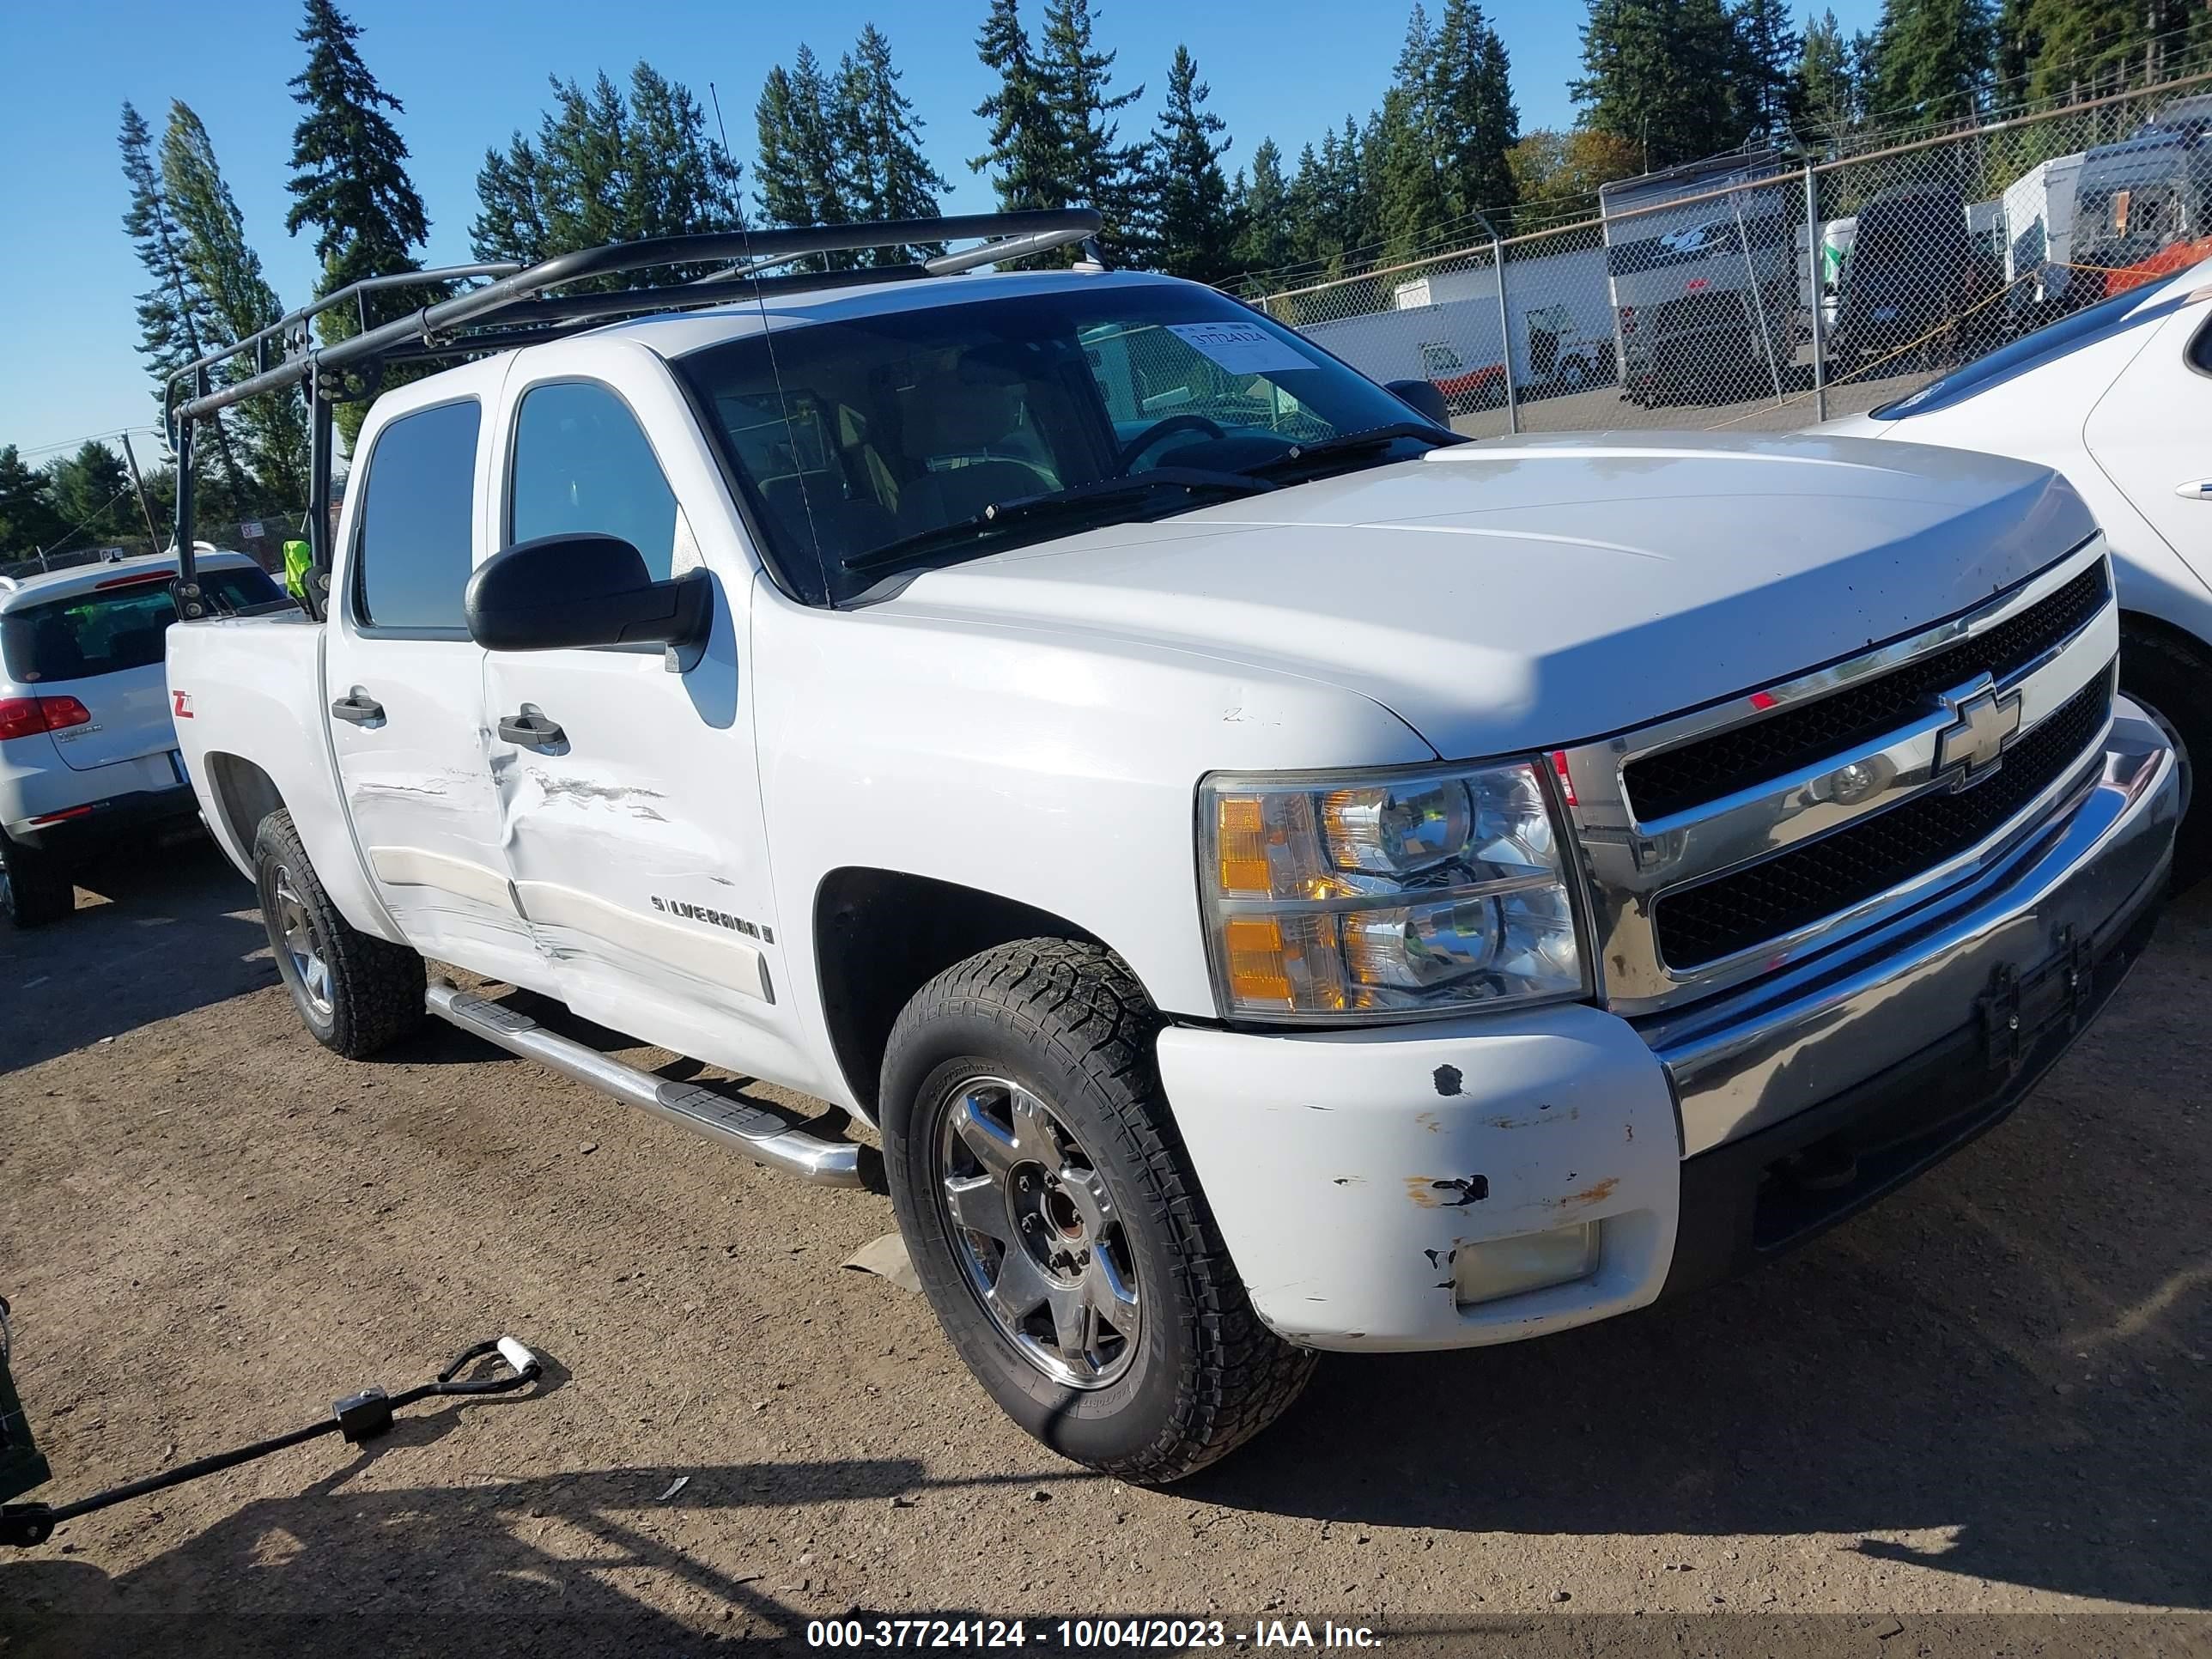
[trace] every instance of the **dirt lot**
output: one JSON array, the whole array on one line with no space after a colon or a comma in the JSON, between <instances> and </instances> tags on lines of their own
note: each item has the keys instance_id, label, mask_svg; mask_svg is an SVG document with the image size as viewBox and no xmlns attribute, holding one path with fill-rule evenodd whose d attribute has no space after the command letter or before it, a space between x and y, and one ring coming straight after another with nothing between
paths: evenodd
<instances>
[{"instance_id":1,"label":"dirt lot","mask_svg":"<svg viewBox=\"0 0 2212 1659\"><path fill-rule=\"evenodd\" d=\"M2212 1065L2212 893L2184 903L2099 1029L2010 1121L1905 1193L1764 1273L1676 1305L1514 1350L1328 1364L1295 1413L1231 1462L1169 1493L1131 1490L1063 1465L1006 1424L958 1367L918 1298L839 1264L890 1222L880 1195L807 1189L441 1028L379 1065L336 1062L301 1034L265 956L248 888L197 850L110 884L65 927L0 943L0 1285L15 1303L18 1377L65 1497L311 1419L364 1382L405 1386L475 1338L512 1330L554 1361L542 1395L417 1413L366 1455L331 1438L72 1524L46 1547L0 1559L0 1646L7 1654L658 1652L802 1644L805 1620L858 1607L1030 1615L1145 1611L1350 1622L1454 1632L1459 1648L1562 1653L2212 1651L2212 1160L2203 1086Z\"/></svg>"}]
</instances>

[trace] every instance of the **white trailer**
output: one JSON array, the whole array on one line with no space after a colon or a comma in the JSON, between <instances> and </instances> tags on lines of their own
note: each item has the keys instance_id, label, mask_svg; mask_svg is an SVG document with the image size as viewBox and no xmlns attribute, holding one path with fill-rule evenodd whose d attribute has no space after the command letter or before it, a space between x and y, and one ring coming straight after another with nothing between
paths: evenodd
<instances>
[{"instance_id":1,"label":"white trailer","mask_svg":"<svg viewBox=\"0 0 2212 1659\"><path fill-rule=\"evenodd\" d=\"M1671 303L1688 300L1685 318L1710 337L1717 299L1738 295L1745 326L1725 332L1745 354L1765 360L1784 350L1794 334L1792 224L1798 214L1780 154L1768 149L1732 153L1602 186L1599 200L1620 376L1626 391L1651 390L1667 365L1656 337L1667 329ZM1718 349L1717 338L1700 349Z\"/></svg>"},{"instance_id":2,"label":"white trailer","mask_svg":"<svg viewBox=\"0 0 2212 1659\"><path fill-rule=\"evenodd\" d=\"M2039 304L2058 297L2069 273L2064 269L2071 260L2075 183L2085 157L2082 152L2041 161L2002 192L2005 236L2005 277L2008 286L2033 278L2023 298Z\"/></svg>"}]
</instances>

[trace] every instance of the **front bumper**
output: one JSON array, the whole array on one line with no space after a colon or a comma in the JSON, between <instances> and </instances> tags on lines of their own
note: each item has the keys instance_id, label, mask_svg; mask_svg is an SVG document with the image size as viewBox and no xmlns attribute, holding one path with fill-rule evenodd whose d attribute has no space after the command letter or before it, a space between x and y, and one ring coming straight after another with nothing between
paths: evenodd
<instances>
[{"instance_id":1,"label":"front bumper","mask_svg":"<svg viewBox=\"0 0 2212 1659\"><path fill-rule=\"evenodd\" d=\"M1406 1026L1273 1036L1173 1027L1158 1042L1162 1081L1218 1224L1260 1316L1285 1338L1315 1347L1360 1350L1445 1348L1516 1340L1628 1311L1799 1242L1909 1179L2005 1115L2109 998L2148 938L2165 887L2182 800L2174 759L2157 731L2121 707L2098 780L2073 806L1974 884L1840 952L1682 1013L1637 1024L1580 1005ZM1587 1221L1602 1224L1601 1261L1590 1278L1492 1302L1462 1305L1451 1264L1468 1246Z\"/></svg>"}]
</instances>

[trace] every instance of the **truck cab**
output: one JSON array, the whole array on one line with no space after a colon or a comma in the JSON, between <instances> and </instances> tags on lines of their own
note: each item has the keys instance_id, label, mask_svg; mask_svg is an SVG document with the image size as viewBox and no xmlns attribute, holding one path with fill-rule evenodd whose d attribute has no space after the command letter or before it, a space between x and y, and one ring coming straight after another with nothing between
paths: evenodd
<instances>
[{"instance_id":1,"label":"truck cab","mask_svg":"<svg viewBox=\"0 0 2212 1659\"><path fill-rule=\"evenodd\" d=\"M258 886L280 970L311 1035L365 1058L434 1016L790 1172L830 1182L876 1179L862 1145L709 1087L629 1068L562 1026L568 1017L822 1099L872 1126L898 1226L949 1340L994 1401L1050 1447L1130 1480L1176 1480L1255 1435L1297 1395L1316 1354L1495 1345L1613 1316L1715 1279L1833 1224L2002 1117L2118 984L2157 914L2179 799L2171 748L2112 689L2118 628L2105 544L2081 501L2047 469L1906 446L1685 434L1471 444L1272 320L1201 286L1106 269L964 274L1096 230L1090 213L772 233L605 248L511 274L287 369L323 388L376 351L436 345L463 362L380 397L364 422L319 618L198 617L170 635L170 687L194 702L185 761L217 839ZM764 257L800 258L869 238L982 245L890 274L759 276ZM569 288L639 267L724 259L740 271L673 291ZM429 957L535 995L539 1002L428 980Z\"/></svg>"}]
</instances>

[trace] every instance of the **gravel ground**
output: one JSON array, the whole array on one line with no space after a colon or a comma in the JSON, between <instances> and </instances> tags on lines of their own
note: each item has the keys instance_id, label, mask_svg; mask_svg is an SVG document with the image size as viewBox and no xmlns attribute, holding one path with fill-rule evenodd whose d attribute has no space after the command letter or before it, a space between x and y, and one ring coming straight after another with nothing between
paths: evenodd
<instances>
[{"instance_id":1,"label":"gravel ground","mask_svg":"<svg viewBox=\"0 0 2212 1659\"><path fill-rule=\"evenodd\" d=\"M1329 1360L1293 1414L1229 1462L1167 1493L1133 1490L1064 1465L1012 1429L964 1375L917 1297L839 1264L890 1224L884 1197L807 1188L441 1028L376 1065L337 1062L303 1036L275 979L246 885L197 848L111 879L63 927L0 942L0 1285L15 1304L17 1378L64 1498L315 1419L339 1393L418 1381L468 1341L511 1330L552 1361L538 1395L416 1413L367 1453L328 1438L69 1525L47 1546L0 1559L0 1649L8 1654L654 1653L803 1646L805 1620L854 1607L1057 1616L1139 1610L1224 1618L1231 1638L1266 1618L1387 1626L1392 1647L1543 1652L2212 1652L2212 1156L2202 1088L2211 1066L2212 892L2184 902L2100 1025L2008 1122L1892 1200L1762 1273L1675 1305L1517 1348L1443 1356Z\"/></svg>"}]
</instances>

